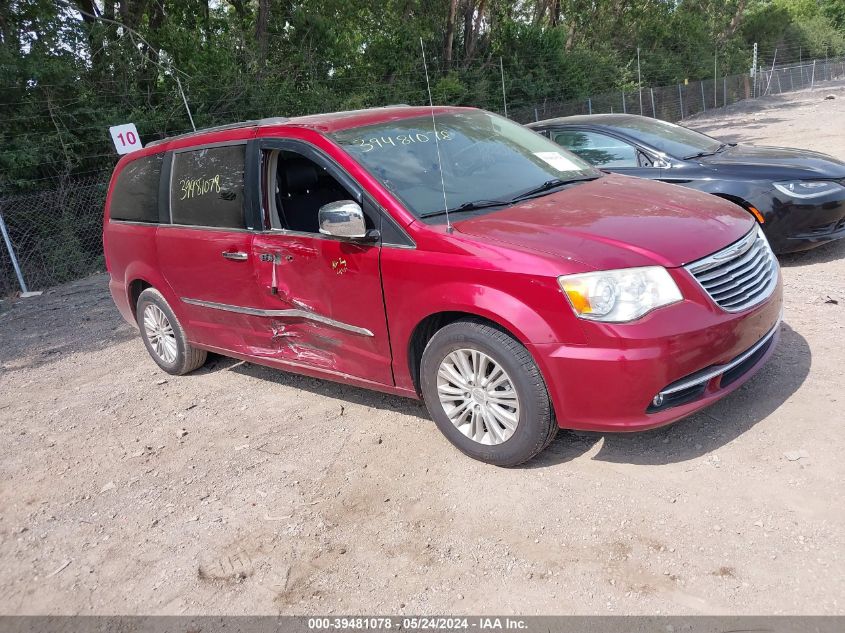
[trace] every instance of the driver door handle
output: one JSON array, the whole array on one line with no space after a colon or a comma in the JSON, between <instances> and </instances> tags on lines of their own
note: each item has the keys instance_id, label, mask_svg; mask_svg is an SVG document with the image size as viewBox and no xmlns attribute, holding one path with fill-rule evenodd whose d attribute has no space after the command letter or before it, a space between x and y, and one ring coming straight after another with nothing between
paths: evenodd
<instances>
[{"instance_id":1,"label":"driver door handle","mask_svg":"<svg viewBox=\"0 0 845 633\"><path fill-rule=\"evenodd\" d=\"M245 261L248 259L248 255L246 252L234 251L225 251L222 253L222 257L229 260L238 261Z\"/></svg>"}]
</instances>

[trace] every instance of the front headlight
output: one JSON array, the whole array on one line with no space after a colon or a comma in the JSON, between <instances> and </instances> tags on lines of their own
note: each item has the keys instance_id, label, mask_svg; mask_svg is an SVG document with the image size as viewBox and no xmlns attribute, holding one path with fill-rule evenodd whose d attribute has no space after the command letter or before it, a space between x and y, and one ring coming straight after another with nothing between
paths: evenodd
<instances>
[{"instance_id":1,"label":"front headlight","mask_svg":"<svg viewBox=\"0 0 845 633\"><path fill-rule=\"evenodd\" d=\"M626 322L636 320L654 309L682 300L681 293L671 276L664 267L654 266L587 273L561 276L558 280L560 286L578 317L585 319L607 322Z\"/></svg>"},{"instance_id":2,"label":"front headlight","mask_svg":"<svg viewBox=\"0 0 845 633\"><path fill-rule=\"evenodd\" d=\"M845 187L836 182L830 181L797 181L780 182L774 183L774 187L779 191L793 198L804 199L820 197L843 190Z\"/></svg>"}]
</instances>

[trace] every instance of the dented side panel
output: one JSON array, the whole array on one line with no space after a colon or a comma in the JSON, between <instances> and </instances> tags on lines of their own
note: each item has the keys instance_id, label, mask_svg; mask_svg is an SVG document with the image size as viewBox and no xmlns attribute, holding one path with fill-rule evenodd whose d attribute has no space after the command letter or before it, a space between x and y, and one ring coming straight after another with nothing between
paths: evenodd
<instances>
[{"instance_id":1,"label":"dented side panel","mask_svg":"<svg viewBox=\"0 0 845 633\"><path fill-rule=\"evenodd\" d=\"M267 343L250 352L257 356L292 361L392 385L391 354L383 302L379 265L379 246L338 241L315 235L273 232L255 235L252 260L256 262L260 307L269 313L263 320L262 331Z\"/></svg>"}]
</instances>

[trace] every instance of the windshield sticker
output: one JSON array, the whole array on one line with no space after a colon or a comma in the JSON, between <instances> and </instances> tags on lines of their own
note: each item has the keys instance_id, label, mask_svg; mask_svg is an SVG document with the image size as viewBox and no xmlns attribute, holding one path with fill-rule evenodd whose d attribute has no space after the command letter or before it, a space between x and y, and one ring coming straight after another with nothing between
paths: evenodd
<instances>
[{"instance_id":1,"label":"windshield sticker","mask_svg":"<svg viewBox=\"0 0 845 633\"><path fill-rule=\"evenodd\" d=\"M581 168L564 155L558 152L535 152L534 155L553 167L558 170L563 172L572 171L579 171Z\"/></svg>"},{"instance_id":2,"label":"windshield sticker","mask_svg":"<svg viewBox=\"0 0 845 633\"><path fill-rule=\"evenodd\" d=\"M417 133L400 134L389 136L382 136L365 139L361 138L354 139L352 143L366 153L376 149L386 149L395 148L401 146L408 146L421 143L427 143L434 140L434 132L415 132ZM444 129L437 130L437 137L442 141L449 141L454 139L454 135L451 131Z\"/></svg>"}]
</instances>

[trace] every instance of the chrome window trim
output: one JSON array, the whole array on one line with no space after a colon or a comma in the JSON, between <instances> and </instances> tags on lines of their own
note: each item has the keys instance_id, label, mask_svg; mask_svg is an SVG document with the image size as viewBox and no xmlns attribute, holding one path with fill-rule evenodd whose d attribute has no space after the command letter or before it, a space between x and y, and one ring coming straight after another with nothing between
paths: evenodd
<instances>
[{"instance_id":1,"label":"chrome window trim","mask_svg":"<svg viewBox=\"0 0 845 633\"><path fill-rule=\"evenodd\" d=\"M227 232L240 233L255 233L253 229L240 228L216 227L206 226L168 223L157 225L163 228L178 228L205 231Z\"/></svg>"},{"instance_id":2,"label":"chrome window trim","mask_svg":"<svg viewBox=\"0 0 845 633\"><path fill-rule=\"evenodd\" d=\"M374 333L365 328L345 323L320 314L301 309L284 309L272 310L218 303L182 297L180 301L192 305L253 316L268 317L297 318L309 320L364 336L373 337Z\"/></svg>"},{"instance_id":3,"label":"chrome window trim","mask_svg":"<svg viewBox=\"0 0 845 633\"><path fill-rule=\"evenodd\" d=\"M153 227L157 227L163 225L158 221L152 221L148 222L133 220L126 220L109 218L109 223L121 224L143 226Z\"/></svg>"},{"instance_id":4,"label":"chrome window trim","mask_svg":"<svg viewBox=\"0 0 845 633\"><path fill-rule=\"evenodd\" d=\"M251 139L247 138L245 139L236 139L225 141L220 141L187 146L178 148L167 149L166 151L176 154L207 149L239 145L246 145Z\"/></svg>"},{"instance_id":5,"label":"chrome window trim","mask_svg":"<svg viewBox=\"0 0 845 633\"><path fill-rule=\"evenodd\" d=\"M276 235L288 237L316 238L329 241L356 244L362 246L409 249L415 249L417 245L403 245L379 242L365 242L352 238L342 238L316 233L304 232L278 228L272 228L252 232L263 235Z\"/></svg>"},{"instance_id":6,"label":"chrome window trim","mask_svg":"<svg viewBox=\"0 0 845 633\"><path fill-rule=\"evenodd\" d=\"M774 326L754 345L725 365L720 365L701 375L678 383L666 388L658 393L664 397L710 381L714 378L729 371L746 360L768 342L777 332L782 322L782 312Z\"/></svg>"},{"instance_id":7,"label":"chrome window trim","mask_svg":"<svg viewBox=\"0 0 845 633\"><path fill-rule=\"evenodd\" d=\"M385 243L381 244L369 243L306 232L297 232L284 229L268 229L264 230L244 229L238 229L223 227L214 227L154 222L147 222L111 219L108 222L121 224L165 228L176 228L206 231L245 233L250 233L260 235L277 235L295 237L314 238L331 241L357 244L365 246L415 250L416 246Z\"/></svg>"}]
</instances>

